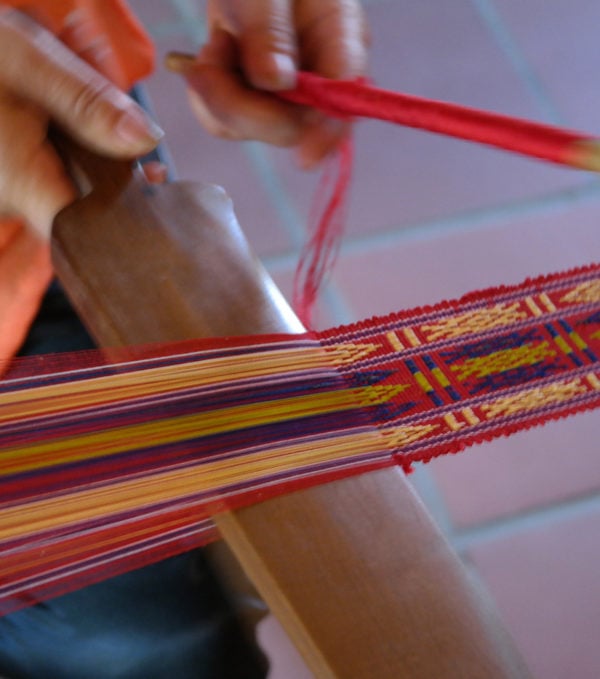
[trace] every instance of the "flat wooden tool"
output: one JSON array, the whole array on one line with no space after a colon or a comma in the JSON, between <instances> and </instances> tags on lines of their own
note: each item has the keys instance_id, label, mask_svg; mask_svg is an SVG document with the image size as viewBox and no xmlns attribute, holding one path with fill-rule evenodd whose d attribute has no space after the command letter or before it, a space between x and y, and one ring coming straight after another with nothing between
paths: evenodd
<instances>
[{"instance_id":1,"label":"flat wooden tool","mask_svg":"<svg viewBox=\"0 0 600 679\"><path fill-rule=\"evenodd\" d=\"M399 470L388 469L294 493L247 508L214 516L222 535L261 594L319 678L420 679L487 679L529 676L487 600L471 580ZM301 326L248 247L235 218L230 201L220 188L181 183L150 187L127 164L99 158L68 145L66 152L86 196L59 214L53 232L53 255L58 274L81 316L100 345L107 347L209 336L301 331Z\"/></svg>"}]
</instances>

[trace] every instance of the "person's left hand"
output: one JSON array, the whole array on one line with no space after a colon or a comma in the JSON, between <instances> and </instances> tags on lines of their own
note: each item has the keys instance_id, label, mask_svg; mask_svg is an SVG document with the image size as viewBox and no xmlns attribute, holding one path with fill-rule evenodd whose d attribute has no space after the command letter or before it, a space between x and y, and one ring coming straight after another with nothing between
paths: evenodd
<instances>
[{"instance_id":1,"label":"person's left hand","mask_svg":"<svg viewBox=\"0 0 600 679\"><path fill-rule=\"evenodd\" d=\"M208 0L209 40L193 63L173 58L167 62L173 69L182 72L188 82L191 105L201 124L215 136L228 139L254 139L280 146L296 146L301 166L308 167L315 165L340 143L347 130L347 124L327 117L315 111L287 103L273 96L273 92L293 88L298 70L306 70L334 79L351 79L365 74L367 63L367 28L359 0Z\"/></svg>"},{"instance_id":2,"label":"person's left hand","mask_svg":"<svg viewBox=\"0 0 600 679\"><path fill-rule=\"evenodd\" d=\"M52 123L90 150L116 158L131 159L148 152L157 145L162 133L139 106L96 68L104 51L101 46L88 45L81 24L72 26L70 40L61 40L39 23L21 12L0 7L0 126L0 218L19 218L44 241L49 239L54 215L76 197L76 192L56 151L48 139L48 127Z\"/></svg>"}]
</instances>

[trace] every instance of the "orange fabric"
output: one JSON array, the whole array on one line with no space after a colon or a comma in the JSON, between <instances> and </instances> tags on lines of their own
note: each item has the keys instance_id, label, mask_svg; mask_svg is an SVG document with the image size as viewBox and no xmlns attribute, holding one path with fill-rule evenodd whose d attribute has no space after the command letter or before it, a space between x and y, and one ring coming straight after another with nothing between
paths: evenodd
<instances>
[{"instance_id":1,"label":"orange fabric","mask_svg":"<svg viewBox=\"0 0 600 679\"><path fill-rule=\"evenodd\" d=\"M20 9L39 19L55 33L60 33L67 17L76 9L82 11L90 19L96 34L108 38L111 45L111 63L103 69L106 75L124 89L151 73L154 61L154 47L141 25L122 0L0 0L0 4Z\"/></svg>"},{"instance_id":2,"label":"orange fabric","mask_svg":"<svg viewBox=\"0 0 600 679\"><path fill-rule=\"evenodd\" d=\"M35 236L18 221L0 221L0 361L13 355L19 348L39 307L42 296L52 277L52 270L48 245L39 241Z\"/></svg>"},{"instance_id":3,"label":"orange fabric","mask_svg":"<svg viewBox=\"0 0 600 679\"><path fill-rule=\"evenodd\" d=\"M0 0L0 5L10 6L26 12L60 35L70 14L75 10L83 11L94 36L101 35L110 42L111 49L107 59L99 66L105 75L122 88L126 89L151 72L154 64L154 49L151 41L140 24L122 0ZM46 288L52 276L52 271L48 244L39 241L20 223L14 220L0 220L0 361L13 355L19 348L37 311Z\"/></svg>"}]
</instances>

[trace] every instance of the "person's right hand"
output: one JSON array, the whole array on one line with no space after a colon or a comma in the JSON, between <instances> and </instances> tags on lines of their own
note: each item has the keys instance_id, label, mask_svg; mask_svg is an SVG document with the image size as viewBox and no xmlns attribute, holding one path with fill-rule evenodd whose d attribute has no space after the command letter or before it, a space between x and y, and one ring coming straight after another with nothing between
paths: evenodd
<instances>
[{"instance_id":1,"label":"person's right hand","mask_svg":"<svg viewBox=\"0 0 600 679\"><path fill-rule=\"evenodd\" d=\"M16 10L0 10L0 216L22 217L35 232L45 239L49 237L52 221L57 212L74 199L75 192L58 156L47 139L48 126L52 122L88 148L113 157L132 158L147 152L156 146L162 134L136 103L85 61L94 62L83 46L81 57L39 24ZM75 25L70 43L76 46L78 31Z\"/></svg>"}]
</instances>

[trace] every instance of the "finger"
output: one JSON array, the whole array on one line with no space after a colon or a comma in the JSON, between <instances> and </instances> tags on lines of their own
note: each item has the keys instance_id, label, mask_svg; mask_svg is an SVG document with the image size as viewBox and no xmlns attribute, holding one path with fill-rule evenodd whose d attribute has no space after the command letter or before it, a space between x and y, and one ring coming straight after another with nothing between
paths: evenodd
<instances>
[{"instance_id":1,"label":"finger","mask_svg":"<svg viewBox=\"0 0 600 679\"><path fill-rule=\"evenodd\" d=\"M188 82L190 103L194 112L202 125L212 134L227 139L254 139L282 146L289 146L297 143L302 130L305 113L301 108L280 100L269 94L248 87L235 68L237 57L234 39L225 31L216 29L196 60L180 55L170 54L166 63L170 69L182 74Z\"/></svg>"},{"instance_id":2,"label":"finger","mask_svg":"<svg viewBox=\"0 0 600 679\"><path fill-rule=\"evenodd\" d=\"M64 20L62 31L56 36L69 47L81 58L113 82L117 81L119 70L119 66L115 55L106 36L98 32L96 25L91 16L82 6L70 12Z\"/></svg>"},{"instance_id":3,"label":"finger","mask_svg":"<svg viewBox=\"0 0 600 679\"><path fill-rule=\"evenodd\" d=\"M228 72L216 67L206 66L197 66L194 71L186 76L189 86L188 95L192 109L199 121L211 134L225 139L240 140L251 139L285 147L295 145L300 138L304 113L299 108L285 102L278 101L268 95L247 88Z\"/></svg>"},{"instance_id":4,"label":"finger","mask_svg":"<svg viewBox=\"0 0 600 679\"><path fill-rule=\"evenodd\" d=\"M266 116L261 105L256 108L256 121L250 121L244 111L244 103L237 100L250 96L256 97L256 91L249 91L235 79L233 85L241 90L233 97L229 97L224 85L219 85L218 78L228 78L231 74L229 70L220 69L212 64L202 63L191 55L173 52L168 54L165 63L169 70L184 75L191 85L188 93L192 109L202 126L215 136L232 140L254 138L284 146L299 144L298 161L303 168L310 169L336 148L348 132L349 123L327 117L315 110L287 106L282 113L286 118ZM232 110L245 117L238 124L237 117L231 115ZM284 125L289 125L292 120L292 127L286 134ZM266 100L269 106L275 101L270 97Z\"/></svg>"},{"instance_id":5,"label":"finger","mask_svg":"<svg viewBox=\"0 0 600 679\"><path fill-rule=\"evenodd\" d=\"M360 3L349 0L342 2L335 0L308 0L299 6L298 22L299 37L303 68L332 79L352 79L364 75L367 69L368 47L368 31L366 21ZM297 153L299 162L302 167L308 169L312 168L338 147L349 131L350 126L349 122L328 117L324 115L318 115L310 126L306 128L300 140Z\"/></svg>"},{"instance_id":6,"label":"finger","mask_svg":"<svg viewBox=\"0 0 600 679\"><path fill-rule=\"evenodd\" d=\"M289 0L255 0L251 2L239 2L229 3L229 8L223 13L213 11L213 15L217 15L216 26L232 32L239 42L241 63L245 76L255 88L272 91L293 88L296 80L297 64L297 47L293 13L293 2Z\"/></svg>"},{"instance_id":7,"label":"finger","mask_svg":"<svg viewBox=\"0 0 600 679\"><path fill-rule=\"evenodd\" d=\"M302 67L325 77L336 79L353 79L365 75L367 69L369 33L364 13L360 3L354 0L309 0L299 5L298 30L302 61Z\"/></svg>"},{"instance_id":8,"label":"finger","mask_svg":"<svg viewBox=\"0 0 600 679\"><path fill-rule=\"evenodd\" d=\"M162 184L166 182L168 178L168 170L166 165L158 161L149 161L143 164L142 169L146 181L151 184Z\"/></svg>"},{"instance_id":9,"label":"finger","mask_svg":"<svg viewBox=\"0 0 600 679\"><path fill-rule=\"evenodd\" d=\"M3 150L3 162L0 166L0 192L3 212L24 217L34 231L40 236L46 239L50 236L51 225L55 215L75 198L75 191L65 172L63 165L53 148L46 140L46 125L43 115L32 106L17 100L12 101L5 98L0 101L0 118L3 122L0 132L0 146ZM10 136L20 130L27 130L26 138L21 139L19 144L14 144Z\"/></svg>"},{"instance_id":10,"label":"finger","mask_svg":"<svg viewBox=\"0 0 600 679\"><path fill-rule=\"evenodd\" d=\"M0 70L0 85L22 98L38 105L68 132L91 149L113 156L133 156L143 154L154 148L162 136L162 131L148 119L140 107L111 83L78 57L47 31L17 12L5 11L0 14L0 43L10 47L11 59L4 61Z\"/></svg>"},{"instance_id":11,"label":"finger","mask_svg":"<svg viewBox=\"0 0 600 679\"><path fill-rule=\"evenodd\" d=\"M317 113L314 123L306 127L298 143L297 157L300 168L308 170L314 168L340 145L343 139L349 134L351 125L349 122L331 118Z\"/></svg>"},{"instance_id":12,"label":"finger","mask_svg":"<svg viewBox=\"0 0 600 679\"><path fill-rule=\"evenodd\" d=\"M65 172L63 164L51 145L45 142L31 158L29 172L20 174L20 181L13 183L11 194L16 197L21 215L24 217L34 232L44 239L49 239L51 232L52 223L57 213L76 199L76 192Z\"/></svg>"}]
</instances>

